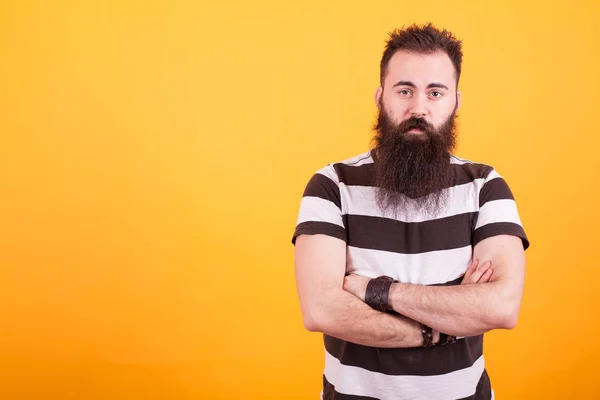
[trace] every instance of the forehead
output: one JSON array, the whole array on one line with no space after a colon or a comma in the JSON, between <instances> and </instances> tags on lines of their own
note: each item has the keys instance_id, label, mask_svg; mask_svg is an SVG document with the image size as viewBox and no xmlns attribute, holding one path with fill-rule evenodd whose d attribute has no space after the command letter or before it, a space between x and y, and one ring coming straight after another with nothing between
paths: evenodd
<instances>
[{"instance_id":1,"label":"forehead","mask_svg":"<svg viewBox=\"0 0 600 400\"><path fill-rule=\"evenodd\" d=\"M385 79L385 86L392 85L399 81L410 81L419 87L425 87L431 83L441 83L452 89L456 84L456 72L451 60L447 54L443 52L438 52L430 54L422 54L404 51L398 51L392 57L389 62Z\"/></svg>"}]
</instances>

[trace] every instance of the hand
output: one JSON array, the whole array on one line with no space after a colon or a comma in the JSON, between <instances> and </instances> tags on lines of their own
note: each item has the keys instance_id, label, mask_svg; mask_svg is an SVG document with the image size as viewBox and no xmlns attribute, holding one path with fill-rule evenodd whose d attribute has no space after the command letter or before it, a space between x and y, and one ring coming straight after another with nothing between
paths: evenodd
<instances>
[{"instance_id":1,"label":"hand","mask_svg":"<svg viewBox=\"0 0 600 400\"><path fill-rule=\"evenodd\" d=\"M364 302L365 300L366 289L370 279L366 277L351 273L351 274L344 276L343 289L352 294Z\"/></svg>"},{"instance_id":2,"label":"hand","mask_svg":"<svg viewBox=\"0 0 600 400\"><path fill-rule=\"evenodd\" d=\"M439 343L441 334L439 331L433 330L432 332L433 336L432 339L432 343L437 344Z\"/></svg>"},{"instance_id":3,"label":"hand","mask_svg":"<svg viewBox=\"0 0 600 400\"><path fill-rule=\"evenodd\" d=\"M493 275L492 263L490 261L486 261L479 265L479 259L474 259L468 268L462 280L461 284L486 283L490 280Z\"/></svg>"}]
</instances>

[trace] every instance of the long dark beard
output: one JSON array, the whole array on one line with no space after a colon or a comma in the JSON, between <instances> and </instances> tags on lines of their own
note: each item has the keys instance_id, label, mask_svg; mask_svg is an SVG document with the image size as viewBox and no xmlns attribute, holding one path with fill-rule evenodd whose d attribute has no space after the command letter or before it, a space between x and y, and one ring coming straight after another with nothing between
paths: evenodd
<instances>
[{"instance_id":1,"label":"long dark beard","mask_svg":"<svg viewBox=\"0 0 600 400\"><path fill-rule=\"evenodd\" d=\"M383 107L381 107L375 128L378 133L374 139L376 144L375 155L375 183L378 188L377 193L377 203L385 211L391 211L395 213L407 207L409 203L420 210L430 213L436 211L444 204L445 198L443 189L449 187L451 182L450 153L454 149L456 141L456 116L455 112L437 129L423 119L412 117L398 124L392 121ZM422 130L423 134L415 134L407 133L414 128Z\"/></svg>"}]
</instances>

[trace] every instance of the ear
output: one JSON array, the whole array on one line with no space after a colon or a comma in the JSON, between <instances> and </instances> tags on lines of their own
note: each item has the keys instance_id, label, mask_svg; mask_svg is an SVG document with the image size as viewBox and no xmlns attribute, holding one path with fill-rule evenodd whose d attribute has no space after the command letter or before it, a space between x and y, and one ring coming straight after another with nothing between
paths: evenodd
<instances>
[{"instance_id":1,"label":"ear","mask_svg":"<svg viewBox=\"0 0 600 400\"><path fill-rule=\"evenodd\" d=\"M457 90L457 102L456 110L457 112L460 107L462 102L462 97L461 92Z\"/></svg>"},{"instance_id":2,"label":"ear","mask_svg":"<svg viewBox=\"0 0 600 400\"><path fill-rule=\"evenodd\" d=\"M380 104L381 98L383 94L383 90L382 86L379 86L376 91L375 94L375 101L377 108L380 108Z\"/></svg>"}]
</instances>

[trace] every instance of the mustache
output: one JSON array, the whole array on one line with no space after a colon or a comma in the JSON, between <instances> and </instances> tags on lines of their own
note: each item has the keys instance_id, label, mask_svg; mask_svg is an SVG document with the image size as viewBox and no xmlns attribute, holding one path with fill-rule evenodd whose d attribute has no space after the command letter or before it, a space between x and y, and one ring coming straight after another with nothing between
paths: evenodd
<instances>
[{"instance_id":1,"label":"mustache","mask_svg":"<svg viewBox=\"0 0 600 400\"><path fill-rule=\"evenodd\" d=\"M405 133L413 129L418 129L422 131L427 133L431 133L435 132L434 126L426 121L425 119L416 117L411 117L405 120L398 124L397 129L400 132Z\"/></svg>"}]
</instances>

